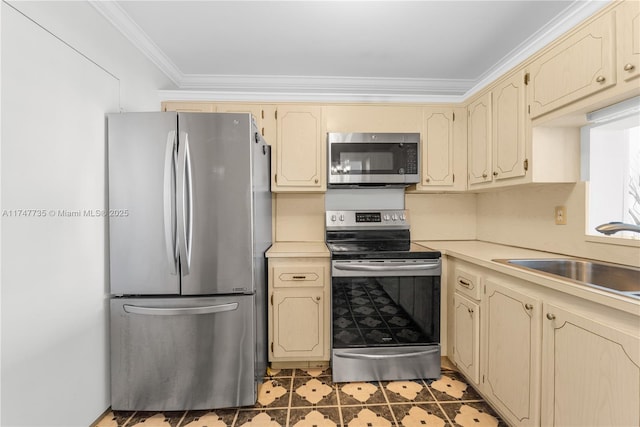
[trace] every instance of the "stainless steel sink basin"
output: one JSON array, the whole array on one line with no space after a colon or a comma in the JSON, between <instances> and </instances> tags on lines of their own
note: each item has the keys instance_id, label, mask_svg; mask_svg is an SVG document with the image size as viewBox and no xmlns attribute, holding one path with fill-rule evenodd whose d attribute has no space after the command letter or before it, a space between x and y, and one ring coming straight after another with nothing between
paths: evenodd
<instances>
[{"instance_id":1,"label":"stainless steel sink basin","mask_svg":"<svg viewBox=\"0 0 640 427\"><path fill-rule=\"evenodd\" d=\"M550 259L494 259L494 261L528 270L568 279L576 282L633 297L640 298L640 268L629 267L615 264L587 260L575 259L552 258Z\"/></svg>"}]
</instances>

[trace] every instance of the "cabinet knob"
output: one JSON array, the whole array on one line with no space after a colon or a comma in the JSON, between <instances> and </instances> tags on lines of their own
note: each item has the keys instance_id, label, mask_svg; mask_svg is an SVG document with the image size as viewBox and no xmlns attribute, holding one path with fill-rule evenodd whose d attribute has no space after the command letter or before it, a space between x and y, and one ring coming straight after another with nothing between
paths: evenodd
<instances>
[{"instance_id":1,"label":"cabinet knob","mask_svg":"<svg viewBox=\"0 0 640 427\"><path fill-rule=\"evenodd\" d=\"M474 310L472 308L468 308L468 313L470 314L474 313Z\"/></svg>"},{"instance_id":2,"label":"cabinet knob","mask_svg":"<svg viewBox=\"0 0 640 427\"><path fill-rule=\"evenodd\" d=\"M497 177L498 176L498 172L496 171L495 171L492 173L494 174L492 175Z\"/></svg>"},{"instance_id":3,"label":"cabinet knob","mask_svg":"<svg viewBox=\"0 0 640 427\"><path fill-rule=\"evenodd\" d=\"M533 305L529 303L525 304L525 309L527 310L531 310L533 309Z\"/></svg>"},{"instance_id":4,"label":"cabinet knob","mask_svg":"<svg viewBox=\"0 0 640 427\"><path fill-rule=\"evenodd\" d=\"M316 300L319 301L321 300L321 297L320 296L316 296Z\"/></svg>"},{"instance_id":5,"label":"cabinet knob","mask_svg":"<svg viewBox=\"0 0 640 427\"><path fill-rule=\"evenodd\" d=\"M425 182L428 183L430 182L430 178L425 178Z\"/></svg>"},{"instance_id":6,"label":"cabinet knob","mask_svg":"<svg viewBox=\"0 0 640 427\"><path fill-rule=\"evenodd\" d=\"M483 178L487 178L488 174L487 176L487 173L483 173L482 176Z\"/></svg>"},{"instance_id":7,"label":"cabinet knob","mask_svg":"<svg viewBox=\"0 0 640 427\"><path fill-rule=\"evenodd\" d=\"M316 178L315 180L314 180L315 185L316 184L320 181Z\"/></svg>"},{"instance_id":8,"label":"cabinet knob","mask_svg":"<svg viewBox=\"0 0 640 427\"><path fill-rule=\"evenodd\" d=\"M629 63L628 63L623 67L624 71L631 71L635 69L635 66L633 64Z\"/></svg>"},{"instance_id":9,"label":"cabinet knob","mask_svg":"<svg viewBox=\"0 0 640 427\"><path fill-rule=\"evenodd\" d=\"M547 319L551 320L555 320L556 318L556 316L555 315L551 313L547 313L546 315Z\"/></svg>"},{"instance_id":10,"label":"cabinet knob","mask_svg":"<svg viewBox=\"0 0 640 427\"><path fill-rule=\"evenodd\" d=\"M596 82L601 83L605 81L606 80L604 76L599 76L596 78Z\"/></svg>"}]
</instances>

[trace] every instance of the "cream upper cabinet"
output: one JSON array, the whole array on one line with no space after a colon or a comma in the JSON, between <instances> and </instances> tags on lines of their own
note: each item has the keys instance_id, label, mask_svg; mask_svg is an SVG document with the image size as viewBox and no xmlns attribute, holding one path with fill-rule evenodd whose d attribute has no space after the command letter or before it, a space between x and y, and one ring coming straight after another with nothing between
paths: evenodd
<instances>
[{"instance_id":1,"label":"cream upper cabinet","mask_svg":"<svg viewBox=\"0 0 640 427\"><path fill-rule=\"evenodd\" d=\"M483 387L504 416L506 415L511 425L528 426L539 425L539 384L536 378L539 378L541 301L496 281L487 279L486 283L485 308L485 373Z\"/></svg>"},{"instance_id":2,"label":"cream upper cabinet","mask_svg":"<svg viewBox=\"0 0 640 427\"><path fill-rule=\"evenodd\" d=\"M464 108L442 107L424 107L422 111L421 154L421 182L415 186L415 190L420 192L441 191L462 191L466 189L466 116Z\"/></svg>"},{"instance_id":3,"label":"cream upper cabinet","mask_svg":"<svg viewBox=\"0 0 640 427\"><path fill-rule=\"evenodd\" d=\"M613 15L609 13L601 16L588 24L574 32L537 58L529 66L530 80L528 97L532 119L616 84L615 57L614 45L615 41Z\"/></svg>"},{"instance_id":4,"label":"cream upper cabinet","mask_svg":"<svg viewBox=\"0 0 640 427\"><path fill-rule=\"evenodd\" d=\"M257 126L262 136L265 137L265 141L270 145L273 141L266 140L265 133L265 127L263 123L265 115L264 109L261 105L257 104L217 104L216 109L217 112L235 113L249 113L253 116Z\"/></svg>"},{"instance_id":5,"label":"cream upper cabinet","mask_svg":"<svg viewBox=\"0 0 640 427\"><path fill-rule=\"evenodd\" d=\"M325 143L322 137L323 127L322 107L302 105L278 105L276 112L276 135L275 154L275 169L273 173L272 191L277 192L286 191L326 191L326 150Z\"/></svg>"},{"instance_id":6,"label":"cream upper cabinet","mask_svg":"<svg viewBox=\"0 0 640 427\"><path fill-rule=\"evenodd\" d=\"M325 109L327 132L342 132L346 133L357 132L405 132L414 133L421 132L422 124L421 108L413 106L391 105L327 105Z\"/></svg>"},{"instance_id":7,"label":"cream upper cabinet","mask_svg":"<svg viewBox=\"0 0 640 427\"><path fill-rule=\"evenodd\" d=\"M617 64L618 79L619 83L625 82L629 82L640 76L640 1L636 0L627 0L619 4L614 11L616 16L617 32L617 53L618 57ZM638 85L637 80L633 84Z\"/></svg>"},{"instance_id":8,"label":"cream upper cabinet","mask_svg":"<svg viewBox=\"0 0 640 427\"><path fill-rule=\"evenodd\" d=\"M545 303L543 320L542 361L542 426L640 426L640 341L636 319L632 332L615 326L615 317L608 318L606 322L595 320L590 316L559 305Z\"/></svg>"},{"instance_id":9,"label":"cream upper cabinet","mask_svg":"<svg viewBox=\"0 0 640 427\"><path fill-rule=\"evenodd\" d=\"M492 107L493 167L492 174L494 179L498 180L523 176L528 168L528 162L526 158L526 114L526 92L525 73L523 69L511 77L499 83L492 91Z\"/></svg>"},{"instance_id":10,"label":"cream upper cabinet","mask_svg":"<svg viewBox=\"0 0 640 427\"><path fill-rule=\"evenodd\" d=\"M216 112L216 104L212 102L208 102L204 101L200 102L196 101L165 101L161 103L161 107L162 111L193 112Z\"/></svg>"},{"instance_id":11,"label":"cream upper cabinet","mask_svg":"<svg viewBox=\"0 0 640 427\"><path fill-rule=\"evenodd\" d=\"M492 177L492 166L491 162L492 154L492 102L491 91L487 93L472 103L468 107L468 181L470 185L491 181Z\"/></svg>"},{"instance_id":12,"label":"cream upper cabinet","mask_svg":"<svg viewBox=\"0 0 640 427\"><path fill-rule=\"evenodd\" d=\"M269 284L270 304L268 312L269 326L269 361L279 363L296 363L312 361L329 361L329 292L330 270L329 258L269 258Z\"/></svg>"}]
</instances>

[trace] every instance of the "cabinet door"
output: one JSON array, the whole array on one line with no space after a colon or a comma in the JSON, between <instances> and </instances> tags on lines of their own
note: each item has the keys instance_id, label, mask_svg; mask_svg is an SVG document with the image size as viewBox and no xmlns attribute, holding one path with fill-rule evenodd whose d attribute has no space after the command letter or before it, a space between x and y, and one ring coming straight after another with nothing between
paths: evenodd
<instances>
[{"instance_id":1,"label":"cabinet door","mask_svg":"<svg viewBox=\"0 0 640 427\"><path fill-rule=\"evenodd\" d=\"M181 101L166 101L162 103L162 111L192 112L216 112L216 104L209 102L199 102L195 101L191 102Z\"/></svg>"},{"instance_id":2,"label":"cabinet door","mask_svg":"<svg viewBox=\"0 0 640 427\"><path fill-rule=\"evenodd\" d=\"M483 387L490 399L508 419L510 424L525 426L538 424L539 414L539 359L541 311L541 304L538 300L492 280L486 280L486 308L483 312L486 320L485 361L485 375Z\"/></svg>"},{"instance_id":3,"label":"cabinet door","mask_svg":"<svg viewBox=\"0 0 640 427\"><path fill-rule=\"evenodd\" d=\"M422 153L421 159L422 167L422 186L452 186L454 182L454 157L453 108L425 108L423 112Z\"/></svg>"},{"instance_id":4,"label":"cabinet door","mask_svg":"<svg viewBox=\"0 0 640 427\"><path fill-rule=\"evenodd\" d=\"M455 324L454 347L454 360L459 369L469 377L475 384L479 384L479 353L480 349L479 344L480 309L478 304L455 292L454 297L454 320Z\"/></svg>"},{"instance_id":5,"label":"cabinet door","mask_svg":"<svg viewBox=\"0 0 640 427\"><path fill-rule=\"evenodd\" d=\"M251 104L219 104L215 107L217 112L240 113L249 113L253 116L257 126L260 130L263 137L265 136L265 130L263 122L265 113L261 105ZM268 143L270 143L273 141L268 141L264 140Z\"/></svg>"},{"instance_id":6,"label":"cabinet door","mask_svg":"<svg viewBox=\"0 0 640 427\"><path fill-rule=\"evenodd\" d=\"M525 72L523 70L503 82L493 90L493 107L492 111L493 123L493 175L495 180L517 177L525 175L525 119L526 99Z\"/></svg>"},{"instance_id":7,"label":"cabinet door","mask_svg":"<svg viewBox=\"0 0 640 427\"><path fill-rule=\"evenodd\" d=\"M322 107L287 105L289 106L278 106L277 112L276 161L276 166L273 191L325 191L326 187L324 166L327 162L323 155L325 151L322 139Z\"/></svg>"},{"instance_id":8,"label":"cabinet door","mask_svg":"<svg viewBox=\"0 0 640 427\"><path fill-rule=\"evenodd\" d=\"M491 181L491 171L492 167L491 162L492 150L491 146L492 142L492 118L491 93L489 92L485 95L468 106L468 180L469 184L476 184Z\"/></svg>"},{"instance_id":9,"label":"cabinet door","mask_svg":"<svg viewBox=\"0 0 640 427\"><path fill-rule=\"evenodd\" d=\"M617 39L618 55L617 67L618 71L619 81L624 82L632 80L640 76L640 2L636 0L628 0L621 3L615 10L618 35Z\"/></svg>"},{"instance_id":10,"label":"cabinet door","mask_svg":"<svg viewBox=\"0 0 640 427\"><path fill-rule=\"evenodd\" d=\"M611 86L616 83L614 60L613 14L606 14L574 33L531 64L530 71L529 97L531 118L536 117Z\"/></svg>"},{"instance_id":11,"label":"cabinet door","mask_svg":"<svg viewBox=\"0 0 640 427\"><path fill-rule=\"evenodd\" d=\"M640 426L640 339L637 332L633 335L552 304L545 304L543 323L542 398L542 426L565 426L569 425L582 426Z\"/></svg>"},{"instance_id":12,"label":"cabinet door","mask_svg":"<svg viewBox=\"0 0 640 427\"><path fill-rule=\"evenodd\" d=\"M273 291L273 333L272 354L273 358L296 358L300 360L311 358L322 358L325 352L324 339L325 317L324 302L324 293L322 288L314 289L299 289L277 290Z\"/></svg>"}]
</instances>

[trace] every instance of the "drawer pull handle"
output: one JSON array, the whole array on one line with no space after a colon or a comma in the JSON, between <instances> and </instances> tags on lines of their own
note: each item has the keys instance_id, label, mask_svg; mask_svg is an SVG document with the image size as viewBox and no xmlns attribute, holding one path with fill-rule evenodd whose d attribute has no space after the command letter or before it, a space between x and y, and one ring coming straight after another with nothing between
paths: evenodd
<instances>
[{"instance_id":1,"label":"drawer pull handle","mask_svg":"<svg viewBox=\"0 0 640 427\"><path fill-rule=\"evenodd\" d=\"M470 283L462 279L458 279L458 283L462 286L468 289L472 289L473 287L474 286Z\"/></svg>"},{"instance_id":2,"label":"drawer pull handle","mask_svg":"<svg viewBox=\"0 0 640 427\"><path fill-rule=\"evenodd\" d=\"M625 65L623 69L625 70L623 71L631 71L635 69L635 66L633 64L629 63Z\"/></svg>"},{"instance_id":3,"label":"drawer pull handle","mask_svg":"<svg viewBox=\"0 0 640 427\"><path fill-rule=\"evenodd\" d=\"M295 275L291 277L295 280L304 280L306 279L306 275Z\"/></svg>"},{"instance_id":4,"label":"drawer pull handle","mask_svg":"<svg viewBox=\"0 0 640 427\"><path fill-rule=\"evenodd\" d=\"M555 320L556 318L556 316L555 315L551 313L547 313L546 318L547 316L547 319L551 320Z\"/></svg>"}]
</instances>

